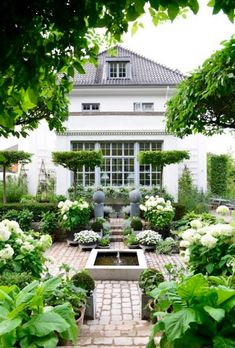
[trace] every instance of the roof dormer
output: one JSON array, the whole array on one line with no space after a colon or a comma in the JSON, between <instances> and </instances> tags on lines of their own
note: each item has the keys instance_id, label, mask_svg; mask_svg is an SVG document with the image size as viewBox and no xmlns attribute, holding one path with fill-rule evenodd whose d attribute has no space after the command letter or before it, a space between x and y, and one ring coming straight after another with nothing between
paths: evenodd
<instances>
[{"instance_id":1,"label":"roof dormer","mask_svg":"<svg viewBox=\"0 0 235 348\"><path fill-rule=\"evenodd\" d=\"M108 57L110 58L106 58L106 78L107 80L126 79L130 79L131 77L131 73L130 58L126 57Z\"/></svg>"}]
</instances>

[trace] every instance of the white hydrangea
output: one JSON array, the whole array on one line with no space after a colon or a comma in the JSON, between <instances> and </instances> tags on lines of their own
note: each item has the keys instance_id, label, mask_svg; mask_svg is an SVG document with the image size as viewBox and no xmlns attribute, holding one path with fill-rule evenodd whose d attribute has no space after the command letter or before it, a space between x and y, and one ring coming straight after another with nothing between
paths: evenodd
<instances>
[{"instance_id":1,"label":"white hydrangea","mask_svg":"<svg viewBox=\"0 0 235 348\"><path fill-rule=\"evenodd\" d=\"M145 205L142 204L138 207L140 207L140 210L145 211L147 211L147 207L146 209Z\"/></svg>"},{"instance_id":2,"label":"white hydrangea","mask_svg":"<svg viewBox=\"0 0 235 348\"><path fill-rule=\"evenodd\" d=\"M203 227L202 222L198 219L194 219L196 220L192 220L190 223L190 226L195 229L199 229Z\"/></svg>"},{"instance_id":3,"label":"white hydrangea","mask_svg":"<svg viewBox=\"0 0 235 348\"><path fill-rule=\"evenodd\" d=\"M38 242L38 247L43 251L44 251L51 247L52 243L52 240L50 235L46 234L41 236Z\"/></svg>"},{"instance_id":4,"label":"white hydrangea","mask_svg":"<svg viewBox=\"0 0 235 348\"><path fill-rule=\"evenodd\" d=\"M156 196L152 196L148 197L144 204L141 204L140 206L140 210L147 212L148 211L152 211L152 210L157 212L158 211L160 212L169 211L173 212L173 208L171 202L168 200L167 202L163 197L159 197L157 194ZM145 199L147 197L146 195Z\"/></svg>"},{"instance_id":5,"label":"white hydrangea","mask_svg":"<svg viewBox=\"0 0 235 348\"><path fill-rule=\"evenodd\" d=\"M8 244L6 244L4 249L0 250L0 259L4 260L11 259L14 254L14 251L12 247Z\"/></svg>"},{"instance_id":6,"label":"white hydrangea","mask_svg":"<svg viewBox=\"0 0 235 348\"><path fill-rule=\"evenodd\" d=\"M28 252L32 252L34 250L34 246L30 243L26 241L26 242L23 243L20 249L21 252L23 253Z\"/></svg>"},{"instance_id":7,"label":"white hydrangea","mask_svg":"<svg viewBox=\"0 0 235 348\"><path fill-rule=\"evenodd\" d=\"M184 231L181 236L183 240L185 240L189 242L189 243L193 243L195 239L195 230L193 229L189 229L185 231Z\"/></svg>"},{"instance_id":8,"label":"white hydrangea","mask_svg":"<svg viewBox=\"0 0 235 348\"><path fill-rule=\"evenodd\" d=\"M217 213L222 215L226 215L229 214L229 208L228 207L224 205L220 205L216 210Z\"/></svg>"},{"instance_id":9,"label":"white hydrangea","mask_svg":"<svg viewBox=\"0 0 235 348\"><path fill-rule=\"evenodd\" d=\"M190 242L186 240L182 240L181 242L180 240L180 247L183 248L188 248L190 246Z\"/></svg>"},{"instance_id":10,"label":"white hydrangea","mask_svg":"<svg viewBox=\"0 0 235 348\"><path fill-rule=\"evenodd\" d=\"M229 237L233 235L234 233L234 228L228 224L215 224L217 225L212 225L211 232L210 232L214 237L221 236L227 236Z\"/></svg>"},{"instance_id":11,"label":"white hydrangea","mask_svg":"<svg viewBox=\"0 0 235 348\"><path fill-rule=\"evenodd\" d=\"M66 214L63 215L63 220L67 220L68 218Z\"/></svg>"},{"instance_id":12,"label":"white hydrangea","mask_svg":"<svg viewBox=\"0 0 235 348\"><path fill-rule=\"evenodd\" d=\"M5 241L9 240L10 236L11 236L11 232L9 230L5 225L6 224L0 223L0 241L6 242Z\"/></svg>"},{"instance_id":13,"label":"white hydrangea","mask_svg":"<svg viewBox=\"0 0 235 348\"><path fill-rule=\"evenodd\" d=\"M214 238L210 233L208 233L202 236L200 241L202 245L208 247L210 249L214 248L215 247L218 240L219 239Z\"/></svg>"}]
</instances>

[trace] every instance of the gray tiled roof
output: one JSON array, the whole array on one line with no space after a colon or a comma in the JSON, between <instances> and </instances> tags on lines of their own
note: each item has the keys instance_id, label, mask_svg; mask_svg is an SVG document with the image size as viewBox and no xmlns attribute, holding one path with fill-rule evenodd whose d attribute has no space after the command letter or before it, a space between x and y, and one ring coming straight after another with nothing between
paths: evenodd
<instances>
[{"instance_id":1,"label":"gray tiled roof","mask_svg":"<svg viewBox=\"0 0 235 348\"><path fill-rule=\"evenodd\" d=\"M122 79L118 78L112 79L107 79L106 74L106 58L112 58L107 50L99 54L98 59L98 67L88 63L85 67L86 74L82 74L76 73L74 77L74 85L77 86L81 85L84 86L105 86L112 85L116 86L137 85L154 85L152 86L161 85L175 85L182 81L185 77L183 74L176 70L171 69L133 52L120 46L116 46L117 57L121 57L130 61L131 71L131 79Z\"/></svg>"}]
</instances>

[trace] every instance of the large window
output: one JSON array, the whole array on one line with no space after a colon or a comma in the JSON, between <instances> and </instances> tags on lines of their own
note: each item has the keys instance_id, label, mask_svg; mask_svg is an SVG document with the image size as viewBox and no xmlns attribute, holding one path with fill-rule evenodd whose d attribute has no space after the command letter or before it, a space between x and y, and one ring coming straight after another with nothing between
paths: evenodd
<instances>
[{"instance_id":1,"label":"large window","mask_svg":"<svg viewBox=\"0 0 235 348\"><path fill-rule=\"evenodd\" d=\"M160 167L151 165L140 165L139 167L140 181L139 180L140 185L145 186L151 186L156 185L156 186L160 185L161 177L161 171ZM142 151L150 151L161 150L162 148L162 143L160 142L151 142L145 143L147 142L143 142L139 144L139 150Z\"/></svg>"},{"instance_id":2,"label":"large window","mask_svg":"<svg viewBox=\"0 0 235 348\"><path fill-rule=\"evenodd\" d=\"M78 185L85 186L91 186L95 185L95 169L92 168L92 170L90 167L82 166L83 167L79 168L77 175L77 181ZM91 142L84 142L86 143L78 142L72 142L72 150L75 151L79 151L83 150L90 151L95 150L95 143Z\"/></svg>"},{"instance_id":3,"label":"large window","mask_svg":"<svg viewBox=\"0 0 235 348\"><path fill-rule=\"evenodd\" d=\"M93 169L82 167L78 173L78 184L85 186L99 185L106 186L131 186L140 185L145 186L160 185L161 175L161 171L157 166L145 165L138 165L137 156L139 151L160 150L162 149L162 141L148 142L106 142L97 143L93 142L72 142L72 150L96 150L101 149L103 154L103 164L101 168Z\"/></svg>"},{"instance_id":4,"label":"large window","mask_svg":"<svg viewBox=\"0 0 235 348\"><path fill-rule=\"evenodd\" d=\"M108 186L124 186L133 185L135 176L134 175L134 143L108 143L100 143L100 146L103 153L104 159L104 164L100 172L100 181L101 185Z\"/></svg>"}]
</instances>

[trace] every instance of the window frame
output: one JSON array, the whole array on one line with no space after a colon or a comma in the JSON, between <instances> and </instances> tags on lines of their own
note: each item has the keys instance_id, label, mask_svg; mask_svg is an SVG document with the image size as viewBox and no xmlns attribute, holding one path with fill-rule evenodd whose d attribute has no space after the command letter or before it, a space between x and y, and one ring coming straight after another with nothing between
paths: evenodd
<instances>
[{"instance_id":1,"label":"window frame","mask_svg":"<svg viewBox=\"0 0 235 348\"><path fill-rule=\"evenodd\" d=\"M95 112L100 111L100 103L83 103L81 104L82 112ZM84 109L85 104L86 105L88 106L89 104L90 108L88 109ZM93 106L97 106L98 108L93 109Z\"/></svg>"},{"instance_id":2,"label":"window frame","mask_svg":"<svg viewBox=\"0 0 235 348\"><path fill-rule=\"evenodd\" d=\"M133 104L133 108L134 112L154 112L154 102L134 102ZM147 110L143 108L147 105L151 105L152 107L151 111L150 109L148 110Z\"/></svg>"},{"instance_id":3,"label":"window frame","mask_svg":"<svg viewBox=\"0 0 235 348\"><path fill-rule=\"evenodd\" d=\"M112 80L115 79L127 79L129 78L128 73L128 62L126 61L108 61L108 79ZM113 65L116 66L116 76L111 76L111 70ZM125 76L120 76L120 74L123 74L123 71L120 70L124 68ZM121 64L123 66L121 69Z\"/></svg>"}]
</instances>

